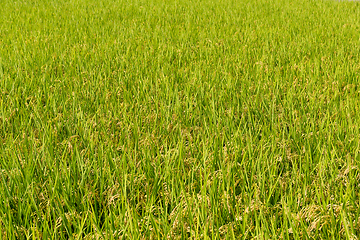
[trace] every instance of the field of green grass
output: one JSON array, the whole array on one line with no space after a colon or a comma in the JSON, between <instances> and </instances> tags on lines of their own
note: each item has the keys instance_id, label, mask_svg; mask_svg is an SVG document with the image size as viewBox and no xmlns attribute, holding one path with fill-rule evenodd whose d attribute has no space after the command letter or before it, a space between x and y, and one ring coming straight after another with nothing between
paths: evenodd
<instances>
[{"instance_id":1,"label":"field of green grass","mask_svg":"<svg viewBox=\"0 0 360 240\"><path fill-rule=\"evenodd\" d=\"M0 239L359 239L360 231L360 3L318 0L23 0L0 0Z\"/></svg>"}]
</instances>

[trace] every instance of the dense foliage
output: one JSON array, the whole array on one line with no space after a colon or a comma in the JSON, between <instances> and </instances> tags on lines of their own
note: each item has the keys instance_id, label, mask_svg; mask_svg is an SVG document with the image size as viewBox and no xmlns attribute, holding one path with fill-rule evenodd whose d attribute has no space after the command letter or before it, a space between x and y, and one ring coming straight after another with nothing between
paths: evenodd
<instances>
[{"instance_id":1,"label":"dense foliage","mask_svg":"<svg viewBox=\"0 0 360 240\"><path fill-rule=\"evenodd\" d=\"M355 2L308 0L19 0L1 0L0 5L0 233L1 239L168 239L248 239L256 237L262 239L353 238L360 233L359 142L360 106L360 4Z\"/></svg>"}]
</instances>

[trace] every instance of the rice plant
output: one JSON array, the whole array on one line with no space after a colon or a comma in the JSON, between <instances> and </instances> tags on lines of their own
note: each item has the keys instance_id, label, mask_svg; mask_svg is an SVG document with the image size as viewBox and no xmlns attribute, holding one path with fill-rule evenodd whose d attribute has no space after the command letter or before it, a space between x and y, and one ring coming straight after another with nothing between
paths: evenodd
<instances>
[{"instance_id":1,"label":"rice plant","mask_svg":"<svg viewBox=\"0 0 360 240\"><path fill-rule=\"evenodd\" d=\"M0 239L356 239L360 234L360 143L359 139L360 109L360 3L317 0L73 0L1 0L0 8Z\"/></svg>"}]
</instances>

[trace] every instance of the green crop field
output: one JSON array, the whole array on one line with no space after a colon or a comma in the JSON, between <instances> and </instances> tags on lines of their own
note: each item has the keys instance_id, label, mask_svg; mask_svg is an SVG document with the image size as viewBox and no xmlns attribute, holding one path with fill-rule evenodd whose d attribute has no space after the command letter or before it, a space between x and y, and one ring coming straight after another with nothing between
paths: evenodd
<instances>
[{"instance_id":1,"label":"green crop field","mask_svg":"<svg viewBox=\"0 0 360 240\"><path fill-rule=\"evenodd\" d=\"M0 239L358 239L360 229L360 3L327 0L0 0Z\"/></svg>"}]
</instances>

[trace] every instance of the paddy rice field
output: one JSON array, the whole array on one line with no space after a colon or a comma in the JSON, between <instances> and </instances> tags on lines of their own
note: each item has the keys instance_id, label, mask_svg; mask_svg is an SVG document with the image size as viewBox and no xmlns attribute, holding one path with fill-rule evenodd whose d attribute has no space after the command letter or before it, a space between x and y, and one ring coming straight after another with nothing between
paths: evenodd
<instances>
[{"instance_id":1,"label":"paddy rice field","mask_svg":"<svg viewBox=\"0 0 360 240\"><path fill-rule=\"evenodd\" d=\"M319 0L36 0L1 0L0 5L0 239L359 239L360 227L360 3Z\"/></svg>"}]
</instances>

